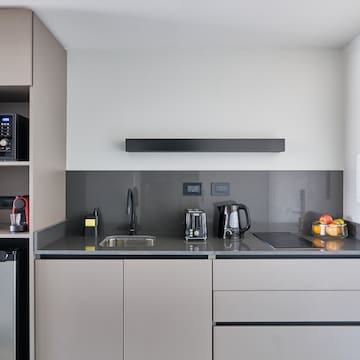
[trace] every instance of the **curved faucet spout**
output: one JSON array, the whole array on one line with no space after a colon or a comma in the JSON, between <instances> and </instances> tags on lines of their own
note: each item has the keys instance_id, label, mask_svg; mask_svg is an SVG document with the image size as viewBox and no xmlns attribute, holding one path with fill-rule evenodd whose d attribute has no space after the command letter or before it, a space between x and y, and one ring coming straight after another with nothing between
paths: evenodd
<instances>
[{"instance_id":1,"label":"curved faucet spout","mask_svg":"<svg viewBox=\"0 0 360 360\"><path fill-rule=\"evenodd\" d=\"M135 235L136 233L136 219L135 208L134 195L133 190L129 188L128 190L127 199L127 213L130 217L129 234L131 235Z\"/></svg>"}]
</instances>

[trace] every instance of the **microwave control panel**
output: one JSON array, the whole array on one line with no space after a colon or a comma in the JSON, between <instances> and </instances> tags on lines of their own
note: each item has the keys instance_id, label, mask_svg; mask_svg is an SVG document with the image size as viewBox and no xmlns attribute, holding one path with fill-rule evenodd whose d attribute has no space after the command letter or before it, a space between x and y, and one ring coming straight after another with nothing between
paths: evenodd
<instances>
[{"instance_id":1,"label":"microwave control panel","mask_svg":"<svg viewBox=\"0 0 360 360\"><path fill-rule=\"evenodd\" d=\"M15 114L0 114L0 160L7 161L18 161L16 160L27 161L29 158L29 120L21 115Z\"/></svg>"},{"instance_id":2,"label":"microwave control panel","mask_svg":"<svg viewBox=\"0 0 360 360\"><path fill-rule=\"evenodd\" d=\"M6 157L11 156L12 150L12 126L13 116L11 115L1 115L0 118L0 151L2 154L2 156Z\"/></svg>"}]
</instances>

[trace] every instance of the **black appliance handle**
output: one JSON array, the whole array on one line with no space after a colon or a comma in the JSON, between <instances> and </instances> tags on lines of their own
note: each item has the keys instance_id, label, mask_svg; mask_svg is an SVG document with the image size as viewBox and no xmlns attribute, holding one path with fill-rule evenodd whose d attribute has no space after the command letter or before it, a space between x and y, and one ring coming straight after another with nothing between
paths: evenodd
<instances>
[{"instance_id":1,"label":"black appliance handle","mask_svg":"<svg viewBox=\"0 0 360 360\"><path fill-rule=\"evenodd\" d=\"M14 261L15 259L15 253L13 252L0 251L0 264L1 262Z\"/></svg>"},{"instance_id":2,"label":"black appliance handle","mask_svg":"<svg viewBox=\"0 0 360 360\"><path fill-rule=\"evenodd\" d=\"M240 218L240 211L243 210L245 214L246 222L246 224L243 228L239 222L239 228L240 232L244 232L249 230L251 226L251 223L250 214L249 210L247 206L243 204L238 204L239 220Z\"/></svg>"}]
</instances>

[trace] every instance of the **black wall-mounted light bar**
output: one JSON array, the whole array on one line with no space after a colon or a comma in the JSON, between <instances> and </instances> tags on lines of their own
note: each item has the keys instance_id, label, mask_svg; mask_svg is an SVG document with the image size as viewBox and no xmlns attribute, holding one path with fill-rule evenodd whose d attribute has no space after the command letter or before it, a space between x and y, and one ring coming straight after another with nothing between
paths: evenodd
<instances>
[{"instance_id":1,"label":"black wall-mounted light bar","mask_svg":"<svg viewBox=\"0 0 360 360\"><path fill-rule=\"evenodd\" d=\"M285 139L281 138L269 139L254 139L250 138L244 139L190 139L126 139L126 151L129 152L285 152Z\"/></svg>"}]
</instances>

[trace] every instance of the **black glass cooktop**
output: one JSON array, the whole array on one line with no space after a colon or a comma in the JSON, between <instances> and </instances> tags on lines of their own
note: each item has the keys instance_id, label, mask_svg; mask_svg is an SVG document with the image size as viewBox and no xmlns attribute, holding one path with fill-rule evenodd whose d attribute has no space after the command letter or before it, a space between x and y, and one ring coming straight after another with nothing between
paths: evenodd
<instances>
[{"instance_id":1,"label":"black glass cooktop","mask_svg":"<svg viewBox=\"0 0 360 360\"><path fill-rule=\"evenodd\" d=\"M260 239L268 243L275 248L313 248L312 243L304 238L298 235L288 232L258 232L253 234Z\"/></svg>"}]
</instances>

